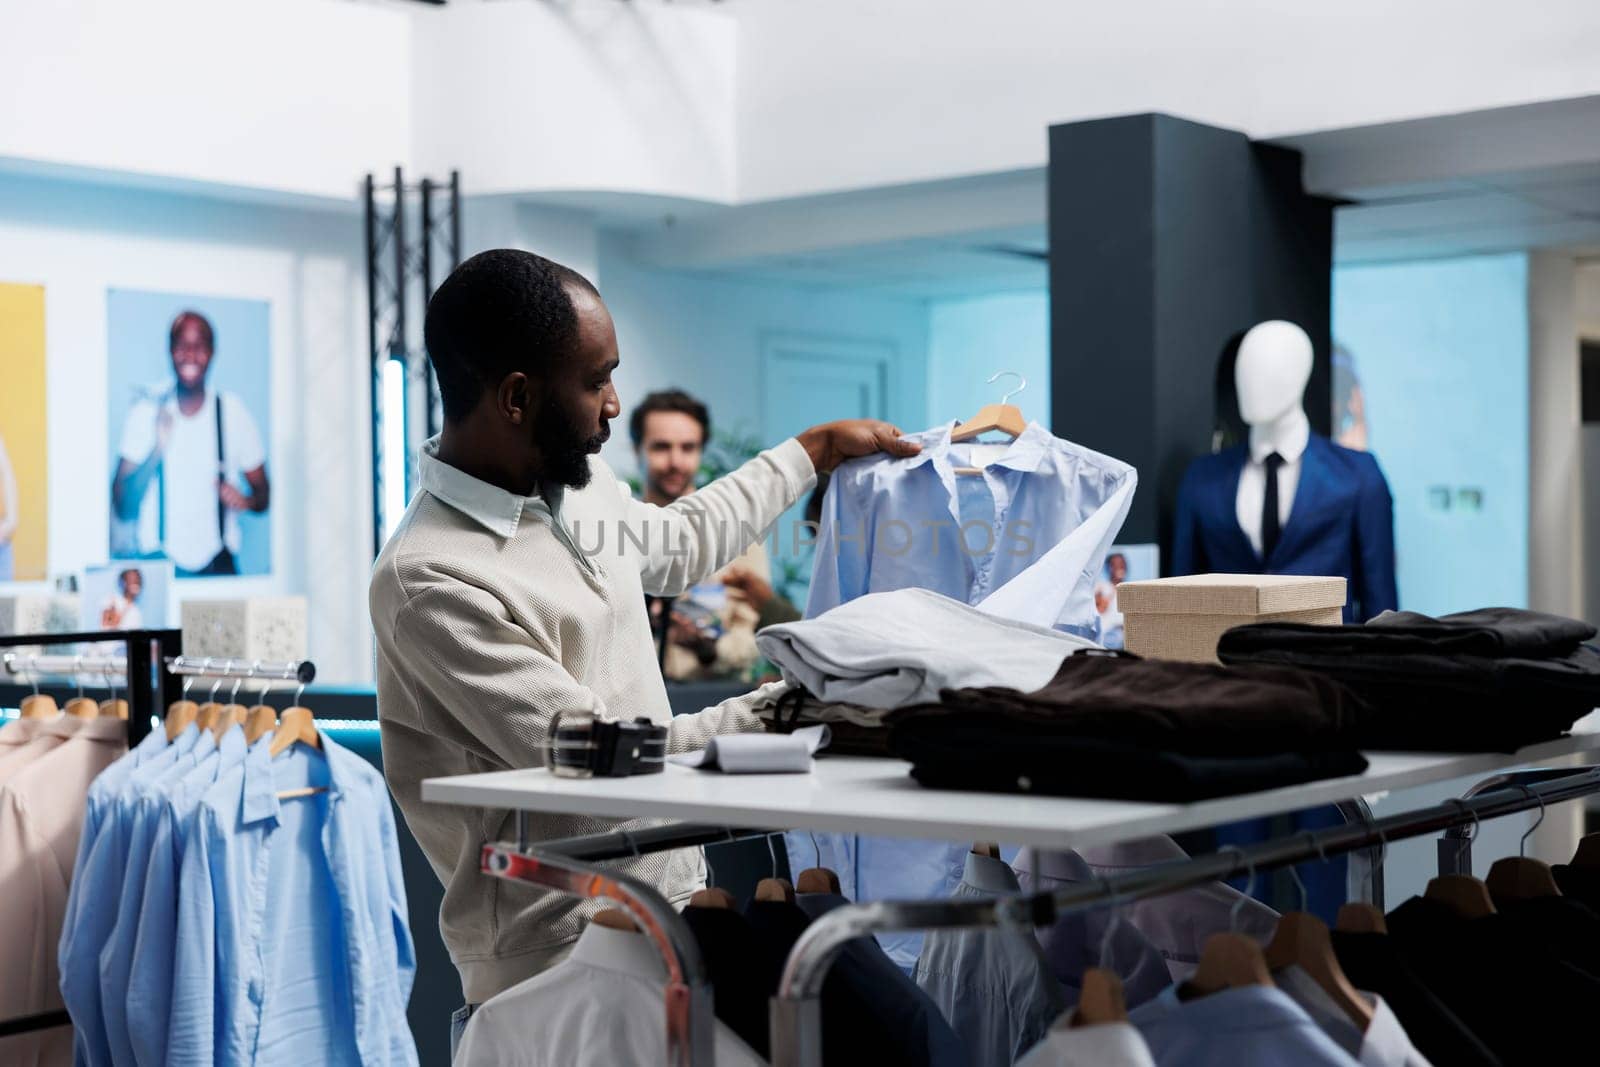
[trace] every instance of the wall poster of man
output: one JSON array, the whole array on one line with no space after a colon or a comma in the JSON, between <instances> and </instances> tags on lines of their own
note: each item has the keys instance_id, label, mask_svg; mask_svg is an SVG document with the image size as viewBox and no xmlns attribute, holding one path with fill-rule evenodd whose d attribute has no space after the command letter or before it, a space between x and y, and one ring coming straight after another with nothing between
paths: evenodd
<instances>
[{"instance_id":1,"label":"wall poster of man","mask_svg":"<svg viewBox=\"0 0 1600 1067\"><path fill-rule=\"evenodd\" d=\"M271 572L270 371L269 303L262 301L111 289L108 295L108 357L111 499L110 557L115 560L167 558L175 565L177 578L267 574Z\"/></svg>"},{"instance_id":2,"label":"wall poster of man","mask_svg":"<svg viewBox=\"0 0 1600 1067\"><path fill-rule=\"evenodd\" d=\"M0 283L0 424L0 582L37 580L45 578L48 536L47 485L45 294L43 286Z\"/></svg>"}]
</instances>

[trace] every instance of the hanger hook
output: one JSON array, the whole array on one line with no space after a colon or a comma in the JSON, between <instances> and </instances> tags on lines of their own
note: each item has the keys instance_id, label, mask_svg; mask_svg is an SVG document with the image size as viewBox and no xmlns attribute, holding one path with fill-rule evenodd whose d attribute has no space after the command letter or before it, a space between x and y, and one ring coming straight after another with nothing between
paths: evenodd
<instances>
[{"instance_id":1,"label":"hanger hook","mask_svg":"<svg viewBox=\"0 0 1600 1067\"><path fill-rule=\"evenodd\" d=\"M29 656L29 676L31 683L34 697L39 695L39 685L37 667L37 655Z\"/></svg>"},{"instance_id":2,"label":"hanger hook","mask_svg":"<svg viewBox=\"0 0 1600 1067\"><path fill-rule=\"evenodd\" d=\"M1460 798L1450 798L1451 802L1459 807L1462 812L1471 816L1473 829L1468 839L1468 846L1475 845L1481 826L1479 817L1474 809L1464 800Z\"/></svg>"},{"instance_id":3,"label":"hanger hook","mask_svg":"<svg viewBox=\"0 0 1600 1067\"><path fill-rule=\"evenodd\" d=\"M995 373L986 380L986 384L992 384L999 378L1005 375L1011 375L1017 377L1020 383L1018 387L1003 394L1000 404L1007 404L1011 397L1025 390L1027 386L1026 378L1018 372L1011 370L1004 370Z\"/></svg>"},{"instance_id":4,"label":"hanger hook","mask_svg":"<svg viewBox=\"0 0 1600 1067\"><path fill-rule=\"evenodd\" d=\"M188 697L189 691L197 675L191 674L186 676L182 689L182 698L186 700ZM205 657L202 666L202 673L209 673L209 669L211 661L211 657Z\"/></svg>"},{"instance_id":5,"label":"hanger hook","mask_svg":"<svg viewBox=\"0 0 1600 1067\"><path fill-rule=\"evenodd\" d=\"M1106 927L1103 932L1096 965L1108 969L1112 969L1109 963L1114 932L1119 923L1123 921L1119 895L1114 890L1108 877L1102 877L1098 880L1107 894L1109 911Z\"/></svg>"},{"instance_id":6,"label":"hanger hook","mask_svg":"<svg viewBox=\"0 0 1600 1067\"><path fill-rule=\"evenodd\" d=\"M771 869L771 877L775 879L778 872L775 847L773 841L774 835L770 833L766 835L766 842L769 854Z\"/></svg>"},{"instance_id":7,"label":"hanger hook","mask_svg":"<svg viewBox=\"0 0 1600 1067\"><path fill-rule=\"evenodd\" d=\"M82 700L84 693L84 687L82 673L82 665L84 657L80 654L75 656L74 669L74 679L77 685L77 697Z\"/></svg>"},{"instance_id":8,"label":"hanger hook","mask_svg":"<svg viewBox=\"0 0 1600 1067\"><path fill-rule=\"evenodd\" d=\"M296 690L293 702L294 706L298 706L300 704L301 698L306 688L306 683L301 683Z\"/></svg>"},{"instance_id":9,"label":"hanger hook","mask_svg":"<svg viewBox=\"0 0 1600 1067\"><path fill-rule=\"evenodd\" d=\"M1523 834L1519 847L1519 856L1526 859L1526 848L1528 839L1532 836L1543 823L1546 813L1546 807L1544 798L1525 783L1519 786L1529 798L1539 801L1539 815L1537 821Z\"/></svg>"},{"instance_id":10,"label":"hanger hook","mask_svg":"<svg viewBox=\"0 0 1600 1067\"><path fill-rule=\"evenodd\" d=\"M1238 933L1239 917L1246 900L1252 896L1256 882L1256 869L1254 863L1249 861L1243 849L1237 846L1229 846L1225 851L1233 853L1237 858L1238 863L1245 865L1247 873L1247 882L1245 890L1230 908L1230 933Z\"/></svg>"}]
</instances>

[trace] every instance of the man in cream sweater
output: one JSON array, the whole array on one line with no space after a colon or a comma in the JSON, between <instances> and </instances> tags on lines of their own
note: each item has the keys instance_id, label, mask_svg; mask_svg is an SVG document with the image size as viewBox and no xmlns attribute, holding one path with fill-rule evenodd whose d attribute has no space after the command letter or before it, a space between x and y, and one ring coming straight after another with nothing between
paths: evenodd
<instances>
[{"instance_id":1,"label":"man in cream sweater","mask_svg":"<svg viewBox=\"0 0 1600 1067\"><path fill-rule=\"evenodd\" d=\"M884 450L907 456L916 451L891 424L851 419L815 427L755 457L737 470L666 508L632 500L597 454L621 408L611 380L620 358L611 318L593 284L568 269L525 251L497 250L471 257L449 276L429 303L425 333L445 412L445 427L420 456L420 490L374 566L368 599L377 641L378 703L386 778L415 836L446 889L439 921L471 1006L560 961L595 905L533 887L487 878L477 869L480 845L511 836L511 813L421 803L423 778L542 765L545 732L554 713L589 711L608 718L670 722L672 750L698 749L712 734L760 729L755 718L712 711L672 719L651 636L643 595L675 595L730 563L825 472L847 458ZM704 861L697 849L650 855L616 865L680 903L704 883ZM548 814L534 819L533 837L549 839L614 829L612 820Z\"/></svg>"}]
</instances>

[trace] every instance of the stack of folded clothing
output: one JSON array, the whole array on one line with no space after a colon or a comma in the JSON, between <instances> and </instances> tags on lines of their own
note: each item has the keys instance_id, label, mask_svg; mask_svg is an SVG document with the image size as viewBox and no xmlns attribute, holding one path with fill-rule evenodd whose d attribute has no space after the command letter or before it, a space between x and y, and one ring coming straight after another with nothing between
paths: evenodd
<instances>
[{"instance_id":1,"label":"stack of folded clothing","mask_svg":"<svg viewBox=\"0 0 1600 1067\"><path fill-rule=\"evenodd\" d=\"M1353 740L1368 709L1342 685L1321 675L1288 668L1231 668L1208 664L1153 660L1099 650L1068 656L1049 683L1032 693L996 686L943 690L939 703L904 710L894 718L888 745L894 754L913 762L912 776L924 785L945 788L1179 802L1285 786L1362 772L1367 767Z\"/></svg>"},{"instance_id":2,"label":"stack of folded clothing","mask_svg":"<svg viewBox=\"0 0 1600 1067\"><path fill-rule=\"evenodd\" d=\"M1236 628L1223 635L1217 651L1224 663L1285 666L1310 670L1343 683L1365 700L1374 713L1364 718L1356 741L1362 748L1432 751L1508 751L1559 736L1600 703L1600 650L1591 645L1597 630L1586 623L1542 613L1506 608L1488 608L1435 618L1411 612L1386 612L1364 625L1326 627L1285 624L1260 624Z\"/></svg>"}]
</instances>

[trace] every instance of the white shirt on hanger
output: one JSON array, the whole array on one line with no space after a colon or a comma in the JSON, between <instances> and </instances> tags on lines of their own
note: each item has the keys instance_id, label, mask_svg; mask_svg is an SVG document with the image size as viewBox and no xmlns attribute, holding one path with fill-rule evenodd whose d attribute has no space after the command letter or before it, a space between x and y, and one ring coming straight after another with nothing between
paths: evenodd
<instances>
[{"instance_id":1,"label":"white shirt on hanger","mask_svg":"<svg viewBox=\"0 0 1600 1067\"><path fill-rule=\"evenodd\" d=\"M1251 427L1249 446L1250 455L1240 475L1236 499L1236 519L1259 557L1262 550L1262 522L1266 485L1266 458L1275 452L1285 460L1278 472L1279 510L1280 530L1286 527L1292 510L1303 458L1310 436L1309 422L1303 418L1276 436L1257 427Z\"/></svg>"},{"instance_id":2,"label":"white shirt on hanger","mask_svg":"<svg viewBox=\"0 0 1600 1067\"><path fill-rule=\"evenodd\" d=\"M667 971L654 945L641 934L590 924L585 928L566 961L491 998L472 1015L453 1062L460 1067L553 1067L570 1064L658 1064L667 1062L664 990ZM720 1021L713 1021L714 1062L721 1067L756 1067L764 1061Z\"/></svg>"}]
</instances>

